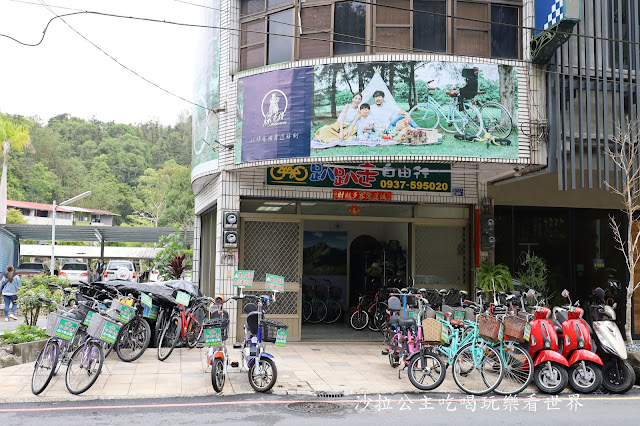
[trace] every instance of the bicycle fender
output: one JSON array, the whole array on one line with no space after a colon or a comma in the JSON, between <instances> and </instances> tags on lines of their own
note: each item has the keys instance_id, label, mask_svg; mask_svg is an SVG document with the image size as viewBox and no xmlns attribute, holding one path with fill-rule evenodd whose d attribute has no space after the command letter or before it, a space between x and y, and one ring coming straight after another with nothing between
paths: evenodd
<instances>
[{"instance_id":1,"label":"bicycle fender","mask_svg":"<svg viewBox=\"0 0 640 426\"><path fill-rule=\"evenodd\" d=\"M421 358L421 366L423 366L425 361L424 358L425 352L422 350L415 352L408 357L406 361L409 363L412 362L413 359L417 357Z\"/></svg>"},{"instance_id":2,"label":"bicycle fender","mask_svg":"<svg viewBox=\"0 0 640 426\"><path fill-rule=\"evenodd\" d=\"M572 365L577 362L584 361L588 361L593 362L600 365L604 365L601 359L597 354L585 349L578 349L573 352L570 357L568 364Z\"/></svg>"},{"instance_id":3,"label":"bicycle fender","mask_svg":"<svg viewBox=\"0 0 640 426\"><path fill-rule=\"evenodd\" d=\"M268 358L272 359L274 358L271 354L264 352L260 355L260 358Z\"/></svg>"},{"instance_id":4,"label":"bicycle fender","mask_svg":"<svg viewBox=\"0 0 640 426\"><path fill-rule=\"evenodd\" d=\"M566 367L570 366L569 365L566 359L562 355L557 352L549 350L543 350L538 353L533 366L537 366L542 363L549 361L558 363Z\"/></svg>"}]
</instances>

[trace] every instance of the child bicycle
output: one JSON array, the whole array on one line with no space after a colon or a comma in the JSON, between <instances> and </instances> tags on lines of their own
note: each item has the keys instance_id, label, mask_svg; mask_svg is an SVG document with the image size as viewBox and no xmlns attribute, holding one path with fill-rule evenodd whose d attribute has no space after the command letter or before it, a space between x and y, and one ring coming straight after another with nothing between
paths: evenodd
<instances>
[{"instance_id":1,"label":"child bicycle","mask_svg":"<svg viewBox=\"0 0 640 426\"><path fill-rule=\"evenodd\" d=\"M208 310L208 318L204 320L204 332L205 346L208 346L207 355L208 365L211 369L211 379L213 388L217 392L222 392L226 381L227 368L229 364L229 358L225 343L228 337L229 313L223 310L223 305L226 302L223 295L219 295L214 298L205 297L211 304ZM215 306L215 310L211 312L211 305Z\"/></svg>"}]
</instances>

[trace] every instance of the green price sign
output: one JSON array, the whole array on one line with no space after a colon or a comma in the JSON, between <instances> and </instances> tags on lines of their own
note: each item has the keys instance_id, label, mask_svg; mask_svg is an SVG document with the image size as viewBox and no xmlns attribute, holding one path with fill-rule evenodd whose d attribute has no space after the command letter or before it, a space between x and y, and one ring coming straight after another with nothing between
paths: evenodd
<instances>
[{"instance_id":1,"label":"green price sign","mask_svg":"<svg viewBox=\"0 0 640 426\"><path fill-rule=\"evenodd\" d=\"M182 305L184 306L188 306L191 298L191 296L187 293L178 290L176 298L177 303Z\"/></svg>"},{"instance_id":2,"label":"green price sign","mask_svg":"<svg viewBox=\"0 0 640 426\"><path fill-rule=\"evenodd\" d=\"M525 341L530 341L531 328L532 328L530 323L528 323L525 325L524 332L524 336L523 336Z\"/></svg>"},{"instance_id":3,"label":"green price sign","mask_svg":"<svg viewBox=\"0 0 640 426\"><path fill-rule=\"evenodd\" d=\"M238 270L234 272L233 279L233 287L251 288L253 283L254 275L254 270Z\"/></svg>"},{"instance_id":4,"label":"green price sign","mask_svg":"<svg viewBox=\"0 0 640 426\"><path fill-rule=\"evenodd\" d=\"M463 311L455 311L454 314L454 319L457 320L463 321L465 318L465 312Z\"/></svg>"},{"instance_id":5,"label":"green price sign","mask_svg":"<svg viewBox=\"0 0 640 426\"><path fill-rule=\"evenodd\" d=\"M105 341L105 342L114 344L117 338L118 334L120 330L120 326L116 324L107 321L105 325L101 334L101 340Z\"/></svg>"},{"instance_id":6,"label":"green price sign","mask_svg":"<svg viewBox=\"0 0 640 426\"><path fill-rule=\"evenodd\" d=\"M78 327L78 323L76 322L61 318L56 329L55 337L61 338L65 340L72 340L75 335L76 331Z\"/></svg>"},{"instance_id":7,"label":"green price sign","mask_svg":"<svg viewBox=\"0 0 640 426\"><path fill-rule=\"evenodd\" d=\"M443 326L442 328L441 335L441 341L444 343L448 343L449 341L449 336L447 328Z\"/></svg>"},{"instance_id":8,"label":"green price sign","mask_svg":"<svg viewBox=\"0 0 640 426\"><path fill-rule=\"evenodd\" d=\"M266 283L265 287L267 291L268 290L279 292L284 292L284 284L285 280L284 277L270 274L266 274Z\"/></svg>"},{"instance_id":9,"label":"green price sign","mask_svg":"<svg viewBox=\"0 0 640 426\"><path fill-rule=\"evenodd\" d=\"M158 315L159 307L155 305L154 305L150 308L145 308L145 312L147 312L145 316L151 320L156 320ZM147 311L148 309L148 313Z\"/></svg>"},{"instance_id":10,"label":"green price sign","mask_svg":"<svg viewBox=\"0 0 640 426\"><path fill-rule=\"evenodd\" d=\"M121 307L117 317L117 320L122 322L124 323L128 323L134 315L136 310L132 307L126 305Z\"/></svg>"},{"instance_id":11,"label":"green price sign","mask_svg":"<svg viewBox=\"0 0 640 426\"><path fill-rule=\"evenodd\" d=\"M420 320L420 313L416 311L410 311L409 314L409 316L415 320L417 324Z\"/></svg>"},{"instance_id":12,"label":"green price sign","mask_svg":"<svg viewBox=\"0 0 640 426\"><path fill-rule=\"evenodd\" d=\"M84 320L83 323L86 326L88 326L90 323L94 314L94 312L93 311L89 311Z\"/></svg>"},{"instance_id":13,"label":"green price sign","mask_svg":"<svg viewBox=\"0 0 640 426\"><path fill-rule=\"evenodd\" d=\"M446 319L445 315L444 314L440 312L436 312L436 319L441 321L445 321Z\"/></svg>"},{"instance_id":14,"label":"green price sign","mask_svg":"<svg viewBox=\"0 0 640 426\"><path fill-rule=\"evenodd\" d=\"M276 337L276 340L275 345L281 347L285 347L288 335L288 330L286 329L278 329Z\"/></svg>"},{"instance_id":15,"label":"green price sign","mask_svg":"<svg viewBox=\"0 0 640 426\"><path fill-rule=\"evenodd\" d=\"M209 347L216 346L221 346L222 342L221 329L219 328L210 328L204 330L204 336L205 346Z\"/></svg>"},{"instance_id":16,"label":"green price sign","mask_svg":"<svg viewBox=\"0 0 640 426\"><path fill-rule=\"evenodd\" d=\"M505 324L501 323L498 335L498 339L501 343L504 339L504 325Z\"/></svg>"},{"instance_id":17,"label":"green price sign","mask_svg":"<svg viewBox=\"0 0 640 426\"><path fill-rule=\"evenodd\" d=\"M151 307L152 307L152 298L148 295L143 292L141 294L141 302L144 306Z\"/></svg>"}]
</instances>

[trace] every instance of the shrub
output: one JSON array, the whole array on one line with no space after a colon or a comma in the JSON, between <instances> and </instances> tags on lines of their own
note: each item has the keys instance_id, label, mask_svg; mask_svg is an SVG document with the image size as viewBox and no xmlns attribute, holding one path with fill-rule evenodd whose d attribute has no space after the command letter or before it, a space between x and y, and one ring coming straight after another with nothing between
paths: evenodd
<instances>
[{"instance_id":1,"label":"shrub","mask_svg":"<svg viewBox=\"0 0 640 426\"><path fill-rule=\"evenodd\" d=\"M60 302L63 294L59 291L54 291L47 285L52 284L56 284L62 287L67 287L71 284L68 279L55 276L45 275L35 275L26 279L22 282L22 286L18 290L18 304L25 319L25 323L29 325L35 326L41 310L48 312L55 310L55 306L40 301L39 298L43 297L55 300Z\"/></svg>"},{"instance_id":2,"label":"shrub","mask_svg":"<svg viewBox=\"0 0 640 426\"><path fill-rule=\"evenodd\" d=\"M492 265L488 263L482 263L480 270L476 277L476 287L485 291L492 291L505 292L513 289L513 284L511 275L507 266L503 265Z\"/></svg>"},{"instance_id":3,"label":"shrub","mask_svg":"<svg viewBox=\"0 0 640 426\"><path fill-rule=\"evenodd\" d=\"M8 344L16 344L30 342L35 341L44 340L48 338L44 330L38 327L25 324L19 324L16 329L10 330L5 330L4 334L1 338L2 342Z\"/></svg>"}]
</instances>

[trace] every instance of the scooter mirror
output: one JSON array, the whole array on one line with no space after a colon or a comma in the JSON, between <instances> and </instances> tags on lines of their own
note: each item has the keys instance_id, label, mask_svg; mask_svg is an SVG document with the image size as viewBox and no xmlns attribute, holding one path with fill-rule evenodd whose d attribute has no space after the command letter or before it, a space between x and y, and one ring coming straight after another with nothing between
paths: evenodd
<instances>
[{"instance_id":1,"label":"scooter mirror","mask_svg":"<svg viewBox=\"0 0 640 426\"><path fill-rule=\"evenodd\" d=\"M605 296L605 292L602 288L598 287L595 289L595 293L598 298L602 300L604 300Z\"/></svg>"},{"instance_id":2,"label":"scooter mirror","mask_svg":"<svg viewBox=\"0 0 640 426\"><path fill-rule=\"evenodd\" d=\"M561 295L566 298L570 297L569 296L569 294L568 289L567 291L566 289L562 291Z\"/></svg>"},{"instance_id":3,"label":"scooter mirror","mask_svg":"<svg viewBox=\"0 0 640 426\"><path fill-rule=\"evenodd\" d=\"M528 290L526 294L528 296L526 297L531 297L531 298L535 297L535 290L531 289L529 290Z\"/></svg>"}]
</instances>

